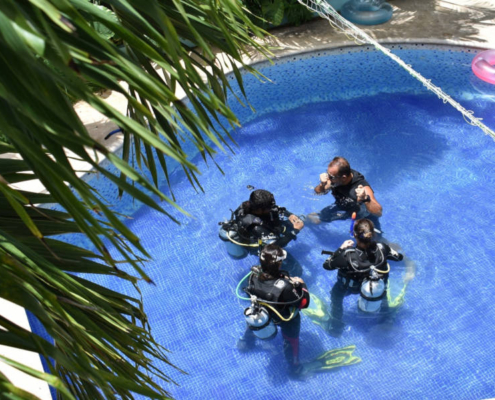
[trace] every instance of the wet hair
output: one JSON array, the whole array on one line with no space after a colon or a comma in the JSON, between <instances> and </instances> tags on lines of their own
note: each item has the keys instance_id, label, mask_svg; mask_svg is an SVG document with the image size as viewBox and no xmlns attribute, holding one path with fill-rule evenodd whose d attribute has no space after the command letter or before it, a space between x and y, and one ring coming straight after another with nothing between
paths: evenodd
<instances>
[{"instance_id":1,"label":"wet hair","mask_svg":"<svg viewBox=\"0 0 495 400\"><path fill-rule=\"evenodd\" d=\"M248 213L253 210L270 209L275 205L274 195L270 192L266 190L260 189L256 189L258 190L253 191L250 196L249 201L242 203L242 208Z\"/></svg>"},{"instance_id":2,"label":"wet hair","mask_svg":"<svg viewBox=\"0 0 495 400\"><path fill-rule=\"evenodd\" d=\"M354 229L354 237L359 241L365 243L372 243L374 235L374 225L372 221L368 219L360 219L355 222Z\"/></svg>"},{"instance_id":3,"label":"wet hair","mask_svg":"<svg viewBox=\"0 0 495 400\"><path fill-rule=\"evenodd\" d=\"M279 276L279 270L283 261L276 261L278 256L279 257L283 256L283 251L281 247L273 244L269 244L262 249L261 255L263 255L263 259L260 258L260 263L262 271L261 275L259 277L261 281L272 279Z\"/></svg>"},{"instance_id":4,"label":"wet hair","mask_svg":"<svg viewBox=\"0 0 495 400\"><path fill-rule=\"evenodd\" d=\"M332 167L337 166L338 170L339 176L343 176L344 175L349 176L351 172L350 164L349 163L345 158L337 156L330 163L328 167Z\"/></svg>"}]
</instances>

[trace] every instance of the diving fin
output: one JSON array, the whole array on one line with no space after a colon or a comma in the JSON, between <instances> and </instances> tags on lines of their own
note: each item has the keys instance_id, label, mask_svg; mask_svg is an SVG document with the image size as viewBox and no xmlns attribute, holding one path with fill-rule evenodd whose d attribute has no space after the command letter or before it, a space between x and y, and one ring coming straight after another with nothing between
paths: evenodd
<instances>
[{"instance_id":1,"label":"diving fin","mask_svg":"<svg viewBox=\"0 0 495 400\"><path fill-rule=\"evenodd\" d=\"M400 293L394 298L392 298L391 291L387 289L387 295L388 307L391 309L399 307L403 305L405 301L405 297L406 291L408 284L408 282L406 282L403 287Z\"/></svg>"},{"instance_id":2,"label":"diving fin","mask_svg":"<svg viewBox=\"0 0 495 400\"><path fill-rule=\"evenodd\" d=\"M321 326L324 330L328 330L330 320L330 316L325 305L321 299L311 293L310 296L310 307L302 310L302 313L311 319L312 322L316 324Z\"/></svg>"},{"instance_id":3,"label":"diving fin","mask_svg":"<svg viewBox=\"0 0 495 400\"><path fill-rule=\"evenodd\" d=\"M322 354L312 361L301 364L301 368L298 375L301 377L314 373L327 371L336 368L356 364L362 361L359 357L357 357L352 354L355 349L356 345L353 345L342 348L329 350Z\"/></svg>"}]
</instances>

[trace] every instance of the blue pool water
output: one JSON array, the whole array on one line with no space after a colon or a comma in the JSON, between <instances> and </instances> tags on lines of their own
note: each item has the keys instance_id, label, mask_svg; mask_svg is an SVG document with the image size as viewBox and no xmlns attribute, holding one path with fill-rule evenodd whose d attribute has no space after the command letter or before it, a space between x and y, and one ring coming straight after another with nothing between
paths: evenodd
<instances>
[{"instance_id":1,"label":"blue pool water","mask_svg":"<svg viewBox=\"0 0 495 400\"><path fill-rule=\"evenodd\" d=\"M260 69L275 83L262 83L246 75L246 90L258 114L234 106L244 125L234 134L239 145L235 154L219 154L216 159L226 173L224 177L212 163L207 167L195 156L203 174L200 179L206 194L196 193L179 170L172 177L178 203L195 216L194 220L178 214L180 228L153 210L125 201L118 206L135 218L126 224L137 234L155 259L146 268L156 285L141 285L145 306L156 339L172 351L171 361L190 374L182 375L163 365L181 387L166 386L177 399L447 399L478 399L495 397L495 330L495 281L493 277L495 205L495 143L479 129L466 124L459 113L427 92L418 83L379 54L359 47L292 57ZM405 253L416 262L417 272L406 293L406 301L391 324L380 324L376 318L364 318L356 312L356 296L346 297L344 318L347 326L341 338L333 338L303 315L301 330L301 360L307 361L329 349L354 344L362 363L300 381L290 380L286 374L281 337L260 344L251 353L238 353L235 344L244 328L242 312L247 305L234 297L235 286L257 260L253 256L236 262L228 257L218 234L218 223L249 196L248 185L273 191L278 204L296 213L316 212L332 202L331 196L313 196L313 188L330 160L338 154L349 159L352 167L365 175L383 208L382 226L388 239L401 245ZM491 88L473 80L470 65L474 50L413 46L396 48L398 54L495 129L495 103ZM321 249L333 250L348 238L349 222L337 222L330 225L304 228L297 240L287 247L303 266L303 277L311 292L329 304L329 291L336 279L336 273L323 270ZM403 263L393 263L391 275L392 293L399 293L405 269ZM118 281L97 276L96 282L135 295L133 289ZM92 181L111 200L117 192L103 181Z\"/></svg>"}]
</instances>

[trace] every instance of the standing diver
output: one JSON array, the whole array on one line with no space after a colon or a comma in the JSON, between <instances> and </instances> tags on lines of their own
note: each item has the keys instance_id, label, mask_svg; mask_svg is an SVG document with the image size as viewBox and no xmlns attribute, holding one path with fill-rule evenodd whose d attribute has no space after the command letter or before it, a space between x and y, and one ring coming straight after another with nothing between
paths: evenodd
<instances>
[{"instance_id":1,"label":"standing diver","mask_svg":"<svg viewBox=\"0 0 495 400\"><path fill-rule=\"evenodd\" d=\"M308 221L318 224L321 222L331 222L337 220L350 219L353 212L357 213L358 218L368 218L373 222L377 233L381 234L381 230L379 218L382 214L382 207L375 197L374 192L370 185L362 174L355 170L351 169L349 162L344 157L335 157L328 166L327 172L320 174L320 184L314 188L316 194L325 194L331 192L335 199L334 203L324 208L318 213L313 213L308 215Z\"/></svg>"},{"instance_id":2,"label":"standing diver","mask_svg":"<svg viewBox=\"0 0 495 400\"><path fill-rule=\"evenodd\" d=\"M277 245L270 244L264 247L260 255L260 266L253 267L249 277L248 286L244 290L250 297L251 306L245 309L244 313L247 326L243 335L238 341L237 346L239 350L246 351L254 345L255 338L266 340L276 337L279 325L283 334L284 354L289 366L289 373L295 377L304 377L311 373L328 371L332 369L355 364L362 360L352 354L355 349L353 345L338 349L333 349L325 352L311 362L299 363L299 337L301 321L299 310L307 308L311 299L306 285L300 277L291 277L287 272L280 269L287 252Z\"/></svg>"},{"instance_id":3,"label":"standing diver","mask_svg":"<svg viewBox=\"0 0 495 400\"><path fill-rule=\"evenodd\" d=\"M301 321L299 310L308 307L310 299L306 284L300 277L290 277L288 273L280 269L283 261L287 257L287 252L275 244L269 244L263 248L260 254L260 266L255 266L250 276L249 283L245 291L251 298L252 306L245 311L247 327L245 332L238 342L238 349L247 351L254 343L255 336L262 339L272 339L277 333L276 325L281 327L284 343L284 354L291 370L297 369L299 362L299 337ZM261 325L259 320L263 321Z\"/></svg>"},{"instance_id":4,"label":"standing diver","mask_svg":"<svg viewBox=\"0 0 495 400\"><path fill-rule=\"evenodd\" d=\"M304 226L299 217L276 205L274 196L271 192L261 189L252 192L248 201L243 202L233 213L230 221L220 223L221 227L219 234L221 239L225 241L229 255L237 260L243 258L250 254L258 254L262 247L268 244L274 244L283 248L291 241L296 239L297 235ZM302 272L299 263L289 254L284 264L284 268L296 275Z\"/></svg>"},{"instance_id":5,"label":"standing diver","mask_svg":"<svg viewBox=\"0 0 495 400\"><path fill-rule=\"evenodd\" d=\"M381 309L387 309L387 282L390 268L386 260L401 261L403 256L384 243L373 241L375 233L373 221L366 219L360 219L354 224L353 233L357 243L355 247L352 240L346 240L334 254L324 262L323 267L328 270L338 269L337 281L331 290L331 327L329 332L332 336L339 337L342 333L345 325L342 321L343 313L343 298L349 294L361 294L358 304L361 311L368 312L377 312Z\"/></svg>"}]
</instances>

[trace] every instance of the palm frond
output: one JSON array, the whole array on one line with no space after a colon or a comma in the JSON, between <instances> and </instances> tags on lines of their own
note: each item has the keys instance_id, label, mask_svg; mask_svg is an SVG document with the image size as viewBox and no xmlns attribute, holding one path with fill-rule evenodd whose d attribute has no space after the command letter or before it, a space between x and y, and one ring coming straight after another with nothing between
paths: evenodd
<instances>
[{"instance_id":1,"label":"palm frond","mask_svg":"<svg viewBox=\"0 0 495 400\"><path fill-rule=\"evenodd\" d=\"M205 161L213 157L216 151L229 151L232 139L221 122L233 127L239 123L226 102L232 90L224 68L229 66L242 89L242 76L238 68L249 49L269 54L255 39L265 33L252 24L237 1L229 0L108 0L99 4L86 0L3 0L0 5L0 154L15 153L16 159L0 159L0 296L25 308L42 324L51 340L45 340L0 316L0 344L38 352L47 362L49 373L39 373L6 358L4 362L46 381L56 389L60 398L97 399L132 399L135 392L157 400L170 397L163 385L174 381L156 365L166 364L172 367L165 349L152 337L141 299L123 295L94 283L86 274L107 274L126 281L139 292L138 281L152 282L143 269L143 260L152 256L110 205L114 199L103 199L76 173L69 160L74 157L87 163L121 192L173 218L172 211L187 212L159 189L161 175L168 179L172 161L180 166L194 187L202 191L196 165L190 161L190 148L200 153ZM90 136L72 106L71 97L81 98L120 127L125 138L121 158ZM111 89L122 94L128 100L128 112L125 116L93 93L94 86ZM33 398L0 375L0 395L23 399ZM57 235L83 234L91 241L93 251L62 242ZM46 189L46 195L12 189L12 184L33 180L38 179ZM103 168L96 160L104 155L115 169ZM134 269L136 277L118 268L124 262ZM216 51L224 52L224 66L216 62ZM185 94L185 101L178 98L175 92L180 88ZM39 204L56 205L57 209L40 208ZM187 45L188 41L198 44L194 50ZM119 37L119 45L108 37ZM116 250L111 256L108 245ZM163 207L154 198L165 202Z\"/></svg>"}]
</instances>

